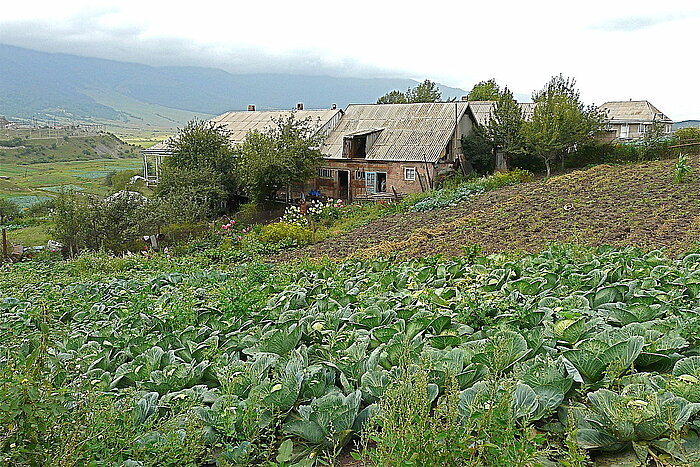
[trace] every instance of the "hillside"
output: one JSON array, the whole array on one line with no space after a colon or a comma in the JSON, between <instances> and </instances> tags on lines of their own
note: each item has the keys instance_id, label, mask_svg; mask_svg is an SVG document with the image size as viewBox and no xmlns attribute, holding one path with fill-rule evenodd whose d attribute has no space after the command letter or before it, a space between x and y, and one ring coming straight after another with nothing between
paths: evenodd
<instances>
[{"instance_id":1,"label":"hillside","mask_svg":"<svg viewBox=\"0 0 700 467\"><path fill-rule=\"evenodd\" d=\"M137 148L124 142L114 135L107 133L101 133L89 136L61 136L48 138L32 139L19 138L9 134L4 137L0 136L0 163L19 165L34 164L52 162L83 161L100 159L123 158L132 158L138 155Z\"/></svg>"},{"instance_id":2,"label":"hillside","mask_svg":"<svg viewBox=\"0 0 700 467\"><path fill-rule=\"evenodd\" d=\"M304 102L307 108L326 108L335 103L341 107L349 103L374 102L378 97L393 89L404 90L417 84L413 79L370 79L274 74L234 74L219 69L196 67L159 67L71 55L46 53L0 44L0 61L4 64L0 69L0 115L17 118L44 117L122 122L140 126L176 127L194 117L218 114L232 110L243 110L250 104L256 104L259 109L293 108L297 102ZM454 97L467 93L463 90L441 86L444 97Z\"/></svg>"},{"instance_id":3,"label":"hillside","mask_svg":"<svg viewBox=\"0 0 700 467\"><path fill-rule=\"evenodd\" d=\"M509 187L487 193L452 208L423 213L405 213L383 218L339 236L330 238L285 257L328 256L337 258L397 253L410 258L439 254L454 256L462 254L465 246L478 244L487 252L514 250L536 252L546 247L549 242L569 242L590 245L638 246L649 249L665 247L671 255L695 247L700 238L700 162L697 156L691 159L693 172L682 184L674 183L674 160L615 166L602 165L552 178Z\"/></svg>"}]
</instances>

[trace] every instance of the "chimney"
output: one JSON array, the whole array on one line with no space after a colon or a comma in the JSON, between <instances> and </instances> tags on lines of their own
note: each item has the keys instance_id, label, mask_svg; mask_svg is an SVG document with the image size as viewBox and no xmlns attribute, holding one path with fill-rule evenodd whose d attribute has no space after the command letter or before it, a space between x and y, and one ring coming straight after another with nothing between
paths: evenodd
<instances>
[{"instance_id":1,"label":"chimney","mask_svg":"<svg viewBox=\"0 0 700 467\"><path fill-rule=\"evenodd\" d=\"M248 107L248 111L255 111L255 105L253 104L249 104Z\"/></svg>"},{"instance_id":2,"label":"chimney","mask_svg":"<svg viewBox=\"0 0 700 467\"><path fill-rule=\"evenodd\" d=\"M337 108L337 106L334 102L331 107L331 110L336 110Z\"/></svg>"},{"instance_id":3,"label":"chimney","mask_svg":"<svg viewBox=\"0 0 700 467\"><path fill-rule=\"evenodd\" d=\"M467 95L463 95L462 97L461 95L461 100L462 102L466 102L468 101L468 97Z\"/></svg>"},{"instance_id":4,"label":"chimney","mask_svg":"<svg viewBox=\"0 0 700 467\"><path fill-rule=\"evenodd\" d=\"M297 103L296 108L296 110L304 110L304 104L302 103Z\"/></svg>"}]
</instances>

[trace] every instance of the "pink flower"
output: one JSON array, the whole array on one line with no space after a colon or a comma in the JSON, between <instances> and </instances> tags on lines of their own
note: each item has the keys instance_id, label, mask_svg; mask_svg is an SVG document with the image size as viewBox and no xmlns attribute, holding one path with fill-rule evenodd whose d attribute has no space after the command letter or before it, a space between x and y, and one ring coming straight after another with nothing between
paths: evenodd
<instances>
[{"instance_id":1,"label":"pink flower","mask_svg":"<svg viewBox=\"0 0 700 467\"><path fill-rule=\"evenodd\" d=\"M225 224L220 227L223 229L225 229L229 226Z\"/></svg>"},{"instance_id":2,"label":"pink flower","mask_svg":"<svg viewBox=\"0 0 700 467\"><path fill-rule=\"evenodd\" d=\"M241 236L238 236L238 239L239 241L243 239L242 238Z\"/></svg>"},{"instance_id":3,"label":"pink flower","mask_svg":"<svg viewBox=\"0 0 700 467\"><path fill-rule=\"evenodd\" d=\"M235 224L235 220L231 219L233 220L230 220L230 224L233 225L231 224Z\"/></svg>"}]
</instances>

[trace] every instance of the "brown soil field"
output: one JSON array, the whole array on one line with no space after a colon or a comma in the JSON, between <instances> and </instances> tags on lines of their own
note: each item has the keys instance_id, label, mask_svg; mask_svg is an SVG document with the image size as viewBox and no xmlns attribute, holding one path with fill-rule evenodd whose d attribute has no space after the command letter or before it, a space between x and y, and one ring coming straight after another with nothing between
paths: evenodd
<instances>
[{"instance_id":1,"label":"brown soil field","mask_svg":"<svg viewBox=\"0 0 700 467\"><path fill-rule=\"evenodd\" d=\"M551 242L590 245L635 246L647 249L665 248L669 255L678 254L700 246L700 157L692 156L689 160L692 171L680 184L674 181L676 160L666 160L623 165L601 165L551 178L491 191L451 208L422 213L404 213L386 217L366 225L276 258L281 261L324 256L340 259L352 256L368 256L397 254L402 257L420 257L440 254L448 256L463 255L465 247L478 244L485 253L504 251L539 252Z\"/></svg>"}]
</instances>

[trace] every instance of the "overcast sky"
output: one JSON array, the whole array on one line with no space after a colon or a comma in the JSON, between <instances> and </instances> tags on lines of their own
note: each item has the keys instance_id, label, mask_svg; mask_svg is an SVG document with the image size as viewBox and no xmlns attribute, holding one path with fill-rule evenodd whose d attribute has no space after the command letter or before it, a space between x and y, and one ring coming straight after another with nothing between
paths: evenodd
<instances>
[{"instance_id":1,"label":"overcast sky","mask_svg":"<svg viewBox=\"0 0 700 467\"><path fill-rule=\"evenodd\" d=\"M599 104L609 100L648 99L674 120L700 118L700 104L698 50L700 43L700 2L684 0L528 1L423 1L419 3L372 0L339 1L189 1L180 6L174 1L93 0L35 1L4 2L0 16L0 42L50 52L61 52L155 65L194 65L218 67L234 73L269 71L340 76L425 78L468 90L479 80L494 78L517 93L526 95L543 86L552 74L575 76L584 101Z\"/></svg>"}]
</instances>

